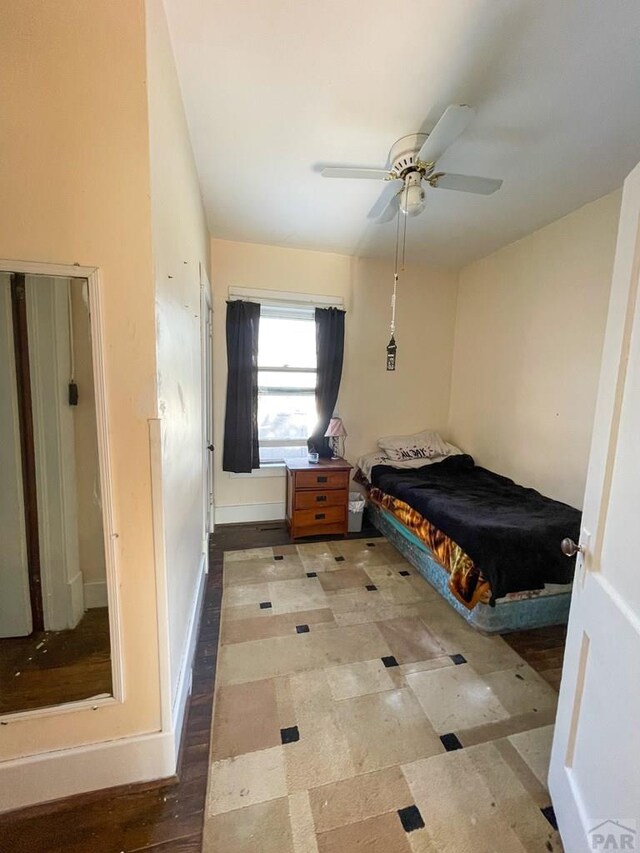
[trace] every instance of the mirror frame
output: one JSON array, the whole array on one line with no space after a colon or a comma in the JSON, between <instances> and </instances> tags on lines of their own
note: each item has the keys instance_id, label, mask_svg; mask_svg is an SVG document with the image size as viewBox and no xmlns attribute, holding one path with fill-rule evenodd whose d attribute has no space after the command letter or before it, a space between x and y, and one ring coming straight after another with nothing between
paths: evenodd
<instances>
[{"instance_id":1,"label":"mirror frame","mask_svg":"<svg viewBox=\"0 0 640 853\"><path fill-rule=\"evenodd\" d=\"M86 709L92 709L123 702L125 697L119 600L118 565L116 543L119 536L113 507L111 460L108 425L108 401L103 341L103 312L101 298L101 276L99 267L31 262L0 259L0 272L78 279L86 280L88 289L91 342L92 346L92 366L96 412L97 435L105 557L112 679L112 696L95 699L89 698L22 711L9 712L0 716L0 721L12 721Z\"/></svg>"}]
</instances>

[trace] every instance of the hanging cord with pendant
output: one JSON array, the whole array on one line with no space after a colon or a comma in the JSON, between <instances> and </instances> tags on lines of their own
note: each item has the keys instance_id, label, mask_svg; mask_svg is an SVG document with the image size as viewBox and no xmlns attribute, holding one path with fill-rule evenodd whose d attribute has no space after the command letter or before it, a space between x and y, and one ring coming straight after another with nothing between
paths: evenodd
<instances>
[{"instance_id":1,"label":"hanging cord with pendant","mask_svg":"<svg viewBox=\"0 0 640 853\"><path fill-rule=\"evenodd\" d=\"M397 215L396 240L394 271L394 285L391 303L392 311L390 329L391 335L389 343L387 347L387 371L395 371L397 347L395 340L395 322L397 291L398 277L399 279L398 266L400 242L400 210ZM404 266L406 239L406 215L403 227L402 252L401 271L404 271Z\"/></svg>"}]
</instances>

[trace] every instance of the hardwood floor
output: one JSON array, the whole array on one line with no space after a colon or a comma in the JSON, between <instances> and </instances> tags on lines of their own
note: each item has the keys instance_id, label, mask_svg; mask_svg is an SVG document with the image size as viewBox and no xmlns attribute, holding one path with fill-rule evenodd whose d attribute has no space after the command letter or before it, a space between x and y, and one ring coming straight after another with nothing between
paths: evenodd
<instances>
[{"instance_id":1,"label":"hardwood floor","mask_svg":"<svg viewBox=\"0 0 640 853\"><path fill-rule=\"evenodd\" d=\"M108 611L106 607L88 610L74 629L56 632L43 630L23 638L0 638L0 713L33 709L91 697L112 692Z\"/></svg>"},{"instance_id":2,"label":"hardwood floor","mask_svg":"<svg viewBox=\"0 0 640 853\"><path fill-rule=\"evenodd\" d=\"M566 625L559 625L507 634L503 635L503 639L533 668L555 689L559 691L567 632Z\"/></svg>"},{"instance_id":3,"label":"hardwood floor","mask_svg":"<svg viewBox=\"0 0 640 853\"><path fill-rule=\"evenodd\" d=\"M218 528L212 538L210 549L210 565L201 627L194 666L193 691L185 728L182 758L177 780L129 786L86 794L0 816L0 853L139 853L143 851L159 853L199 853L202 845L202 832L209 757L213 691L216 667L222 588L222 555L225 550L278 545L290 542L282 522L232 525ZM532 666L548 676L561 665L561 642L564 632L555 628L504 637ZM359 534L350 534L350 538L379 536L376 531L370 528Z\"/></svg>"}]
</instances>

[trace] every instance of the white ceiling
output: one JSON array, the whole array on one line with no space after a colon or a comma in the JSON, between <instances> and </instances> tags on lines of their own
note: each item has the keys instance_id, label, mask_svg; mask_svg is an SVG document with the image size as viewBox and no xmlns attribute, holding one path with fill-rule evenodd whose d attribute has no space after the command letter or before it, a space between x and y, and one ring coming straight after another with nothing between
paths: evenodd
<instances>
[{"instance_id":1,"label":"white ceiling","mask_svg":"<svg viewBox=\"0 0 640 853\"><path fill-rule=\"evenodd\" d=\"M366 215L385 184L369 181L323 179L314 169L320 164L385 166L390 145L401 135L431 128L449 103L469 103L477 109L476 119L439 162L445 170L505 179L502 189L489 198L435 189L428 194L426 211L410 222L408 259L455 267L486 254L616 188L640 158L640 3L630 0L323 0L165 0L187 115L211 232L216 237L363 255L392 255L396 224L376 225Z\"/></svg>"}]
</instances>

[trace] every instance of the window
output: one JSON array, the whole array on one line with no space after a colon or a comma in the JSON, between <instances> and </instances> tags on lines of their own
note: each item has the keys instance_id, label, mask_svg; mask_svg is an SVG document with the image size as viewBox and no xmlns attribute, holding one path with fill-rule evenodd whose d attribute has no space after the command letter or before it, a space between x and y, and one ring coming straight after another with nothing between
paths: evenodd
<instances>
[{"instance_id":1,"label":"window","mask_svg":"<svg viewBox=\"0 0 640 853\"><path fill-rule=\"evenodd\" d=\"M305 458L307 453L307 439L313 431L317 418L315 399L316 373L316 335L314 306L261 305L261 307L258 354L258 432L261 464L279 463L288 458Z\"/></svg>"}]
</instances>

